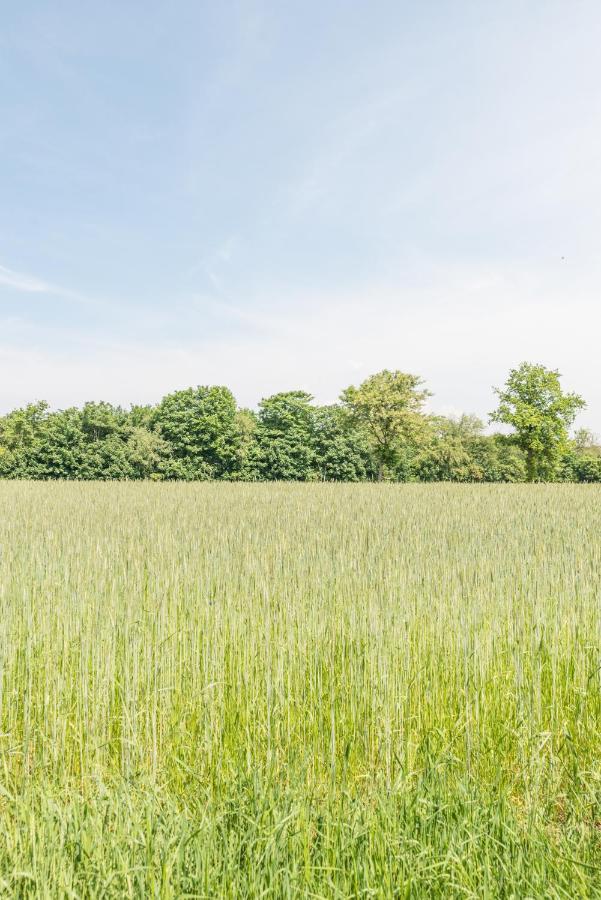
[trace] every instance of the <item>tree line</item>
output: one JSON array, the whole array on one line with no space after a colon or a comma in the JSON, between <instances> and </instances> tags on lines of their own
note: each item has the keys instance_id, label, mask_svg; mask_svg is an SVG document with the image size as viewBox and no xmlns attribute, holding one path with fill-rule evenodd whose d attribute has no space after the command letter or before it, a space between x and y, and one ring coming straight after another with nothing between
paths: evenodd
<instances>
[{"instance_id":1,"label":"tree line","mask_svg":"<svg viewBox=\"0 0 601 900\"><path fill-rule=\"evenodd\" d=\"M447 417L425 413L424 404L430 395L419 376L386 369L341 392L338 403L319 407L308 393L298 390L274 394L260 402L256 411L238 407L231 391L224 386L199 386L169 393L157 405L133 405L129 410L103 402L90 402L79 408L51 411L45 402L31 403L0 418L0 478L22 479L132 480L345 481L453 481L458 482L601 481L601 447L585 428L570 436L570 429L585 401L577 394L563 392L558 371L525 362L511 371L503 389L495 389L498 403L489 420L512 427L510 433L484 434L484 423L474 416Z\"/></svg>"}]
</instances>

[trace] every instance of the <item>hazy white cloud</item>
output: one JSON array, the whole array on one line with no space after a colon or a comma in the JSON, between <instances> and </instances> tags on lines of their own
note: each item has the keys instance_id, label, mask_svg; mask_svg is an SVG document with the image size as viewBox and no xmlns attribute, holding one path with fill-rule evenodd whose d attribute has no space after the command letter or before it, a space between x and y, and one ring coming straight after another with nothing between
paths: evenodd
<instances>
[{"instance_id":1,"label":"hazy white cloud","mask_svg":"<svg viewBox=\"0 0 601 900\"><path fill-rule=\"evenodd\" d=\"M0 286L7 287L18 291L32 293L57 293L56 289L46 282L33 276L27 274L16 272L4 266L0 265Z\"/></svg>"},{"instance_id":2,"label":"hazy white cloud","mask_svg":"<svg viewBox=\"0 0 601 900\"><path fill-rule=\"evenodd\" d=\"M91 309L95 308L103 312L111 312L124 311L124 304L120 304L114 300L103 297L93 297L84 293L51 283L36 276L15 271L0 264L0 297L3 288L9 291L52 296ZM20 319L21 323L26 324L26 319Z\"/></svg>"},{"instance_id":3,"label":"hazy white cloud","mask_svg":"<svg viewBox=\"0 0 601 900\"><path fill-rule=\"evenodd\" d=\"M157 336L139 342L130 337L122 340L71 336L69 345L54 350L30 333L26 342L16 333L12 344L0 350L0 406L3 410L43 395L55 408L102 398L127 405L131 402L154 402L168 391L200 383L228 384L241 404L254 406L264 395L298 387L312 392L320 402L334 402L343 388L382 368L397 368L423 375L434 394L429 406L439 412L473 412L485 417L495 404L492 387L502 385L510 368L525 359L560 369L566 388L581 392L589 404L579 421L601 431L601 385L596 377L598 328L582 326L599 320L596 294L571 279L569 308L564 300L566 276L560 271L548 274L469 267L440 267L426 284L408 283L333 296L301 295L279 312L276 305L253 306L251 312L217 303L212 311L238 327L210 336L168 341Z\"/></svg>"}]
</instances>

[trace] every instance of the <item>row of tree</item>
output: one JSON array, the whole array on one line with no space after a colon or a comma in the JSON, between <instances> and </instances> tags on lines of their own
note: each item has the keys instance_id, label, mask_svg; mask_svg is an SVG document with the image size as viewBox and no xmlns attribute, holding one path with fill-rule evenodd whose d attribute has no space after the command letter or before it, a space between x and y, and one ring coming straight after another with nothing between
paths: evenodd
<instances>
[{"instance_id":1,"label":"row of tree","mask_svg":"<svg viewBox=\"0 0 601 900\"><path fill-rule=\"evenodd\" d=\"M601 481L601 451L591 434L582 429L571 440L568 432L584 402L577 394L563 393L558 372L526 363L511 371L505 388L497 391L499 403L490 420L512 426L512 433L485 435L483 423L473 415L453 418L425 414L423 405L430 395L419 376L385 370L342 392L339 404L318 407L306 391L281 392L261 401L256 411L238 408L231 392L226 387L204 386L169 393L156 406L133 406L128 410L102 402L54 412L42 401L0 417L0 477L27 479L84 479L361 481L365 480L491 482L548 481Z\"/></svg>"}]
</instances>

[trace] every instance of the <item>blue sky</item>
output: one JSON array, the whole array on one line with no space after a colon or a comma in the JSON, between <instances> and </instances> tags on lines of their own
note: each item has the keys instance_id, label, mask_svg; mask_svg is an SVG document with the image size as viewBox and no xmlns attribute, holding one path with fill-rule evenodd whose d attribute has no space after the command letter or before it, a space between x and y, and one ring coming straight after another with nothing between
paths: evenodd
<instances>
[{"instance_id":1,"label":"blue sky","mask_svg":"<svg viewBox=\"0 0 601 900\"><path fill-rule=\"evenodd\" d=\"M305 388L323 402L334 401L342 388L384 367L416 372L428 380L435 411L487 413L495 403L490 386L502 384L510 367L525 359L561 369L566 387L582 392L589 404L579 421L601 432L601 383L598 345L601 328L601 8L593 0L507 2L239 2L25 1L4 5L0 54L0 410L42 397L58 408L95 398L124 403L156 401L165 392L192 384L226 383L247 406L278 390Z\"/></svg>"}]
</instances>

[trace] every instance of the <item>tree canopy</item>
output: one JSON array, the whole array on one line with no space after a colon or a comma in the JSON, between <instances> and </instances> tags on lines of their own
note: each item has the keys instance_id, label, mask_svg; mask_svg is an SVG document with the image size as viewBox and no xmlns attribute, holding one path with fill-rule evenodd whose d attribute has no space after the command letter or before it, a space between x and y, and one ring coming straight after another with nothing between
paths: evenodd
<instances>
[{"instance_id":1,"label":"tree canopy","mask_svg":"<svg viewBox=\"0 0 601 900\"><path fill-rule=\"evenodd\" d=\"M529 480L601 481L601 448L591 431L581 427L570 440L569 429L584 402L579 395L562 391L559 372L526 363L511 371L491 420L511 427L511 433L487 434L480 419L468 415L452 418L427 413L425 406L430 393L419 376L387 369L343 390L338 403L320 407L309 393L296 389L264 398L255 410L238 408L232 392L224 386L197 386L167 394L158 404L124 408L105 402L88 402L83 407L52 411L46 402L35 402L0 417L0 477L18 479L111 479L274 481L410 481L517 482Z\"/></svg>"},{"instance_id":2,"label":"tree canopy","mask_svg":"<svg viewBox=\"0 0 601 900\"><path fill-rule=\"evenodd\" d=\"M352 421L368 435L377 464L378 481L395 472L404 454L418 445L423 438L425 421L422 411L425 400L432 394L422 387L424 381L418 376L397 371L384 370L369 377L358 387L351 386L342 392L341 400L350 413Z\"/></svg>"},{"instance_id":3,"label":"tree canopy","mask_svg":"<svg viewBox=\"0 0 601 900\"><path fill-rule=\"evenodd\" d=\"M515 430L516 442L525 455L527 481L552 480L568 448L569 429L578 411L586 405L583 398L574 393L564 393L560 383L561 376L557 370L551 370L539 364L522 363L518 368L511 370L504 389L494 389L499 398L499 406L491 415L491 421L511 425Z\"/></svg>"}]
</instances>

